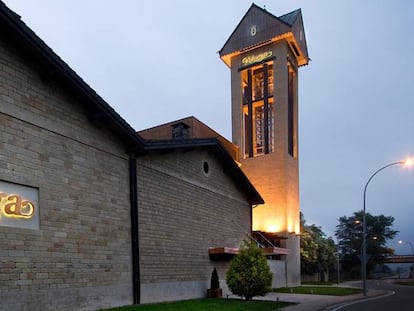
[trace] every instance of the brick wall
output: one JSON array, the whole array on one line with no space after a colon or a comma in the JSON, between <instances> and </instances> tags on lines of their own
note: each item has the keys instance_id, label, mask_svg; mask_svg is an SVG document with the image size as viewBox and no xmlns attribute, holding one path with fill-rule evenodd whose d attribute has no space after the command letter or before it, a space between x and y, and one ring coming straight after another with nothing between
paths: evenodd
<instances>
[{"instance_id":1,"label":"brick wall","mask_svg":"<svg viewBox=\"0 0 414 311\"><path fill-rule=\"evenodd\" d=\"M152 154L139 158L138 169L139 211L142 302L205 297L213 268L217 267L221 281L224 282L229 261L210 261L208 253L209 247L239 247L241 243L250 229L251 209L244 196L235 186L234 181L223 173L223 168L214 155L202 150L195 150L184 152L179 151L163 154ZM202 170L202 161L207 161L210 166L209 176L205 176Z\"/></svg>"},{"instance_id":2,"label":"brick wall","mask_svg":"<svg viewBox=\"0 0 414 311\"><path fill-rule=\"evenodd\" d=\"M104 126L90 124L81 104L52 82L45 83L40 79L37 71L17 52L0 39L0 179L6 181L39 188L40 230L34 230L5 227L0 227L0 310L87 310L106 306L127 304L132 302L130 222L129 213L128 162L124 152L124 148L111 133L105 130Z\"/></svg>"}]
</instances>

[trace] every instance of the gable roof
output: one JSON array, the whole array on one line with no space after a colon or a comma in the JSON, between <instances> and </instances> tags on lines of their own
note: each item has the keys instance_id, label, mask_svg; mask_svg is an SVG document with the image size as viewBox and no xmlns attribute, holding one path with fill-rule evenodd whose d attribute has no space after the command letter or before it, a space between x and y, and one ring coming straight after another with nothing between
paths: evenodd
<instances>
[{"instance_id":1,"label":"gable roof","mask_svg":"<svg viewBox=\"0 0 414 311\"><path fill-rule=\"evenodd\" d=\"M181 150L190 150L197 148L206 149L215 154L222 167L224 173L229 175L237 186L246 196L247 201L252 205L260 204L264 204L264 200L245 174L244 174L238 164L228 152L221 142L216 138L196 138L192 139L175 140L173 139L167 140L159 140L147 141L145 148L146 152L156 151Z\"/></svg>"},{"instance_id":2,"label":"gable roof","mask_svg":"<svg viewBox=\"0 0 414 311\"><path fill-rule=\"evenodd\" d=\"M278 18L280 19L286 23L292 26L293 24L301 13L301 10L299 9L296 10L281 16Z\"/></svg>"},{"instance_id":3,"label":"gable roof","mask_svg":"<svg viewBox=\"0 0 414 311\"><path fill-rule=\"evenodd\" d=\"M127 149L139 150L143 148L144 142L136 133L134 129L73 70L42 40L21 20L20 16L11 10L0 0L0 35L23 53L27 57L32 60L44 81L51 81L57 83L77 97L86 109L88 113L88 117L91 122L102 121L102 124L115 134L127 145Z\"/></svg>"},{"instance_id":4,"label":"gable roof","mask_svg":"<svg viewBox=\"0 0 414 311\"><path fill-rule=\"evenodd\" d=\"M256 47L264 45L281 40L286 40L296 56L299 67L308 64L309 60L301 10L299 9L284 15L277 17L253 3L234 30L219 52L221 58L230 68L231 62L231 58L237 55ZM254 36L252 33L252 27L254 27Z\"/></svg>"},{"instance_id":5,"label":"gable roof","mask_svg":"<svg viewBox=\"0 0 414 311\"><path fill-rule=\"evenodd\" d=\"M118 136L127 146L127 151L139 154L156 150L161 150L205 148L216 154L223 167L223 171L231 176L238 188L245 192L249 204L264 204L263 199L243 172L223 144L232 144L194 117L187 118L180 121L186 124L191 121L193 125L199 126L199 133L205 133L198 138L181 140L150 140L146 141L105 101L42 40L21 20L20 16L12 11L0 0L0 36L15 46L27 57L32 60L44 80L57 83L77 97L84 106L88 112L88 116L91 122L100 121ZM165 125L156 127L160 128Z\"/></svg>"},{"instance_id":6,"label":"gable roof","mask_svg":"<svg viewBox=\"0 0 414 311\"><path fill-rule=\"evenodd\" d=\"M239 159L238 154L238 147L221 135L199 120L193 116L191 116L182 119L170 122L147 129L137 132L140 136L148 141L162 140L166 140L173 139L172 132L172 128L173 126L181 123L186 125L188 128L188 138L217 138L230 154L236 161Z\"/></svg>"}]
</instances>

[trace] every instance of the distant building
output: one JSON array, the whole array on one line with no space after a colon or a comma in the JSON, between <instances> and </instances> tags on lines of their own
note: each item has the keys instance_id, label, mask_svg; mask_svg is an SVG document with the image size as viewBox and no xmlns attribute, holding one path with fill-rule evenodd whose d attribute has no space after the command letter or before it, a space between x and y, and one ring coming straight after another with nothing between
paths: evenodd
<instances>
[{"instance_id":1,"label":"distant building","mask_svg":"<svg viewBox=\"0 0 414 311\"><path fill-rule=\"evenodd\" d=\"M222 285L226 290L225 275L230 259L234 256L243 240L252 237L252 225L266 255L272 259L274 273L282 272L281 263L289 264L289 248L296 247L294 216L292 229L289 221L276 232L263 228L252 219L252 209L257 211L264 202L258 188L270 203L273 199L255 179L255 175L250 172L248 161L269 159L269 171L275 167L280 180L278 187L294 195L284 200L291 205L278 211L286 219L297 212L297 148L289 157L278 155L279 131L273 134L274 140L264 142L263 156L259 157L257 137L246 141L254 147L251 159L246 156L244 138L233 135L235 145L195 118L191 117L155 127L138 133L41 40L20 18L0 1L0 310L87 310L140 303L185 299L205 296L213 268L217 267ZM238 109L246 108L249 116L257 103L248 96L246 106L240 97ZM224 53L227 42L221 53L223 60L236 64L241 55L233 51L230 58ZM284 285L294 283L289 277L277 274L277 279ZM245 17L256 11L258 15L267 13L253 5ZM294 115L294 134L293 145L297 138L297 119ZM284 141L288 145L289 132L286 125ZM279 95L274 91L273 101L277 107ZM274 115L275 128L279 121L276 107ZM280 65L272 58L275 73ZM293 15L290 19L294 29L297 22ZM256 31L259 36L261 27L257 22ZM291 107L296 107L298 99L294 99ZM270 238L275 244L269 243L263 237ZM285 46L280 41L271 44ZM275 164L281 158L284 164ZM233 118L242 113L235 111ZM290 51L290 43L284 47Z\"/></svg>"}]
</instances>

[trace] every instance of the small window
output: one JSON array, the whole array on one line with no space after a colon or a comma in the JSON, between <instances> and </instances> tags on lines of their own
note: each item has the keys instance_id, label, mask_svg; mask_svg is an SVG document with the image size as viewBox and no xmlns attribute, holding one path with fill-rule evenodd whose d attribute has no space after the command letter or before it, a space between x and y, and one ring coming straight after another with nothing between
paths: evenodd
<instances>
[{"instance_id":1,"label":"small window","mask_svg":"<svg viewBox=\"0 0 414 311\"><path fill-rule=\"evenodd\" d=\"M207 178L210 174L210 164L208 162L204 160L202 163L202 169L203 173Z\"/></svg>"},{"instance_id":2,"label":"small window","mask_svg":"<svg viewBox=\"0 0 414 311\"><path fill-rule=\"evenodd\" d=\"M180 122L180 123L172 125L172 138L175 139L188 139L189 137L189 126L182 122Z\"/></svg>"}]
</instances>

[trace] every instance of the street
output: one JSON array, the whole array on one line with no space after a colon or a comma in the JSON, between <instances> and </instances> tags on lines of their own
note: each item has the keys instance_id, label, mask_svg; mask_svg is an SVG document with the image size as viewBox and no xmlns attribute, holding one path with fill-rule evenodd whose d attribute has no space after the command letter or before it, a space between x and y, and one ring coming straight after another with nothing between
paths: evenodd
<instances>
[{"instance_id":1,"label":"street","mask_svg":"<svg viewBox=\"0 0 414 311\"><path fill-rule=\"evenodd\" d=\"M394 293L386 297L373 299L361 302L359 302L346 306L337 308L334 310L347 311L387 311L391 310L406 311L410 311L414 310L414 286L401 285L393 284L394 280L375 280L371 281L368 281L368 290L373 289L377 289L389 291Z\"/></svg>"}]
</instances>

